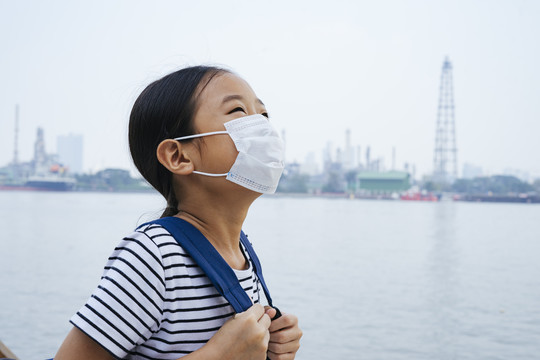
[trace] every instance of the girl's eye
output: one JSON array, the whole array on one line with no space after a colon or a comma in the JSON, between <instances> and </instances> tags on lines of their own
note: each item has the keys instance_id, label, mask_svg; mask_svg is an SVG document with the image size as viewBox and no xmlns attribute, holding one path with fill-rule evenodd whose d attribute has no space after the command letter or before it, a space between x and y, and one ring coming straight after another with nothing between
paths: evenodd
<instances>
[{"instance_id":1,"label":"girl's eye","mask_svg":"<svg viewBox=\"0 0 540 360\"><path fill-rule=\"evenodd\" d=\"M240 111L246 113L244 109L240 107L237 107L235 108L228 113L228 114L232 114L232 113Z\"/></svg>"},{"instance_id":2,"label":"girl's eye","mask_svg":"<svg viewBox=\"0 0 540 360\"><path fill-rule=\"evenodd\" d=\"M264 112L260 114L264 116L267 118L270 118L269 114L267 112Z\"/></svg>"}]
</instances>

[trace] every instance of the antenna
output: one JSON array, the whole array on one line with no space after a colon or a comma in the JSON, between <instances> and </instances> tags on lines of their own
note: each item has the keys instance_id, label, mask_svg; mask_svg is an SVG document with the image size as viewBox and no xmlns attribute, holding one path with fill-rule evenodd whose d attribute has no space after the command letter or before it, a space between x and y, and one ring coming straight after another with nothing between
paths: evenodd
<instances>
[{"instance_id":1,"label":"antenna","mask_svg":"<svg viewBox=\"0 0 540 360\"><path fill-rule=\"evenodd\" d=\"M436 132L434 155L434 164L433 181L440 183L452 183L457 177L457 151L455 133L454 102L453 95L452 70L452 65L447 56L443 64L440 83L439 101L437 117Z\"/></svg>"}]
</instances>

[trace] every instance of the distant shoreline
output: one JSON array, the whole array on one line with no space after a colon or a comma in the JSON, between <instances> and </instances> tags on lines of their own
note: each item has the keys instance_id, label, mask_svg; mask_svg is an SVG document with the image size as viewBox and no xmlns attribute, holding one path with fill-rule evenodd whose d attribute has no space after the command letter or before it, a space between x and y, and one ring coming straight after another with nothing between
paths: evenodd
<instances>
[{"instance_id":1,"label":"distant shoreline","mask_svg":"<svg viewBox=\"0 0 540 360\"><path fill-rule=\"evenodd\" d=\"M393 197L389 195L363 195L344 193L297 193L279 192L271 195L264 195L265 198L315 198L338 199L361 200L374 200L420 202L434 202L426 200L409 200L398 197ZM467 202L500 203L513 203L540 204L540 196L523 194L519 195L503 195L463 194L451 194L448 200L452 201ZM143 194L158 193L155 189L151 188L131 189L77 189L65 190L43 189L21 186L0 185L0 191L40 192L57 193L118 193Z\"/></svg>"}]
</instances>

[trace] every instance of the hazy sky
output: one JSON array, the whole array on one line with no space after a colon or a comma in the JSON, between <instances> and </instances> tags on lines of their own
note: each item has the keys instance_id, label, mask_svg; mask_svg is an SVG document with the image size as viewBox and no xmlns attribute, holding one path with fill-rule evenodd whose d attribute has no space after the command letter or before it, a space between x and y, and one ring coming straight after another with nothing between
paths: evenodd
<instances>
[{"instance_id":1,"label":"hazy sky","mask_svg":"<svg viewBox=\"0 0 540 360\"><path fill-rule=\"evenodd\" d=\"M351 129L353 145L371 146L372 157L384 157L387 166L391 165L392 146L396 148L398 168L405 162L416 165L418 175L432 171L434 140L439 81L444 56L453 62L459 171L464 162L479 165L492 175L513 167L540 177L540 1L402 1L131 1L0 1L0 165L8 163L13 157L15 104L20 104L19 152L21 161L31 159L37 126L45 128L47 152L56 152L56 136L72 133L84 134L84 168L93 170L105 167L131 168L126 138L128 116L134 99L149 82L169 72L187 65L206 63L228 66L246 79L265 103L277 127L286 130L288 159L303 161L307 153L314 152L318 158L329 140L336 146L343 146L346 128Z\"/></svg>"}]
</instances>

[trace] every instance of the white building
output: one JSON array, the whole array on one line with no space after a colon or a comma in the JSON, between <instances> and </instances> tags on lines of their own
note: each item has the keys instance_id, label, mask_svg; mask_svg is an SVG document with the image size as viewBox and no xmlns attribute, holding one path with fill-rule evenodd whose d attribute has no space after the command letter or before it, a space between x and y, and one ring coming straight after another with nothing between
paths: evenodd
<instances>
[{"instance_id":1,"label":"white building","mask_svg":"<svg viewBox=\"0 0 540 360\"><path fill-rule=\"evenodd\" d=\"M57 137L57 151L60 163L63 165L68 167L71 173L82 173L83 167L83 136L76 134L71 134L67 135L62 135Z\"/></svg>"},{"instance_id":2,"label":"white building","mask_svg":"<svg viewBox=\"0 0 540 360\"><path fill-rule=\"evenodd\" d=\"M483 174L482 168L478 166L469 163L465 163L463 164L463 168L462 177L465 179L471 179L482 176Z\"/></svg>"}]
</instances>

